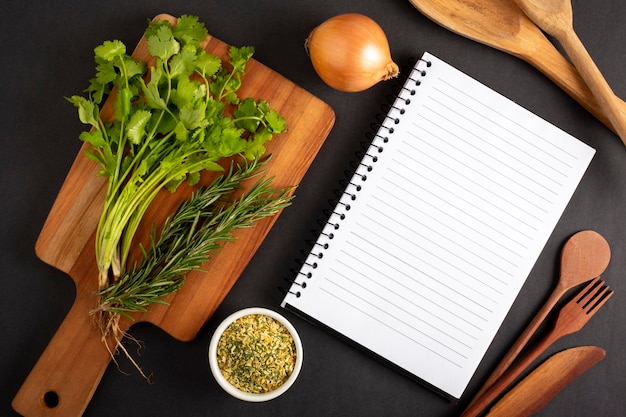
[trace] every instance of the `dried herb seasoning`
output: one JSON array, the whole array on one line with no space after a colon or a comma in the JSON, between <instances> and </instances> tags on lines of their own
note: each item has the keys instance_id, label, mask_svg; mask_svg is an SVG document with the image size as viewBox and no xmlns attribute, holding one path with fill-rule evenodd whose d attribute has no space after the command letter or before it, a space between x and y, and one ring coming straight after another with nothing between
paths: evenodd
<instances>
[{"instance_id":1,"label":"dried herb seasoning","mask_svg":"<svg viewBox=\"0 0 626 417\"><path fill-rule=\"evenodd\" d=\"M293 338L287 328L274 318L261 314L250 314L237 319L225 329L217 345L217 359L220 370L228 382L240 390L249 393L264 393L275 390L287 380L294 370L296 359L296 348Z\"/></svg>"}]
</instances>

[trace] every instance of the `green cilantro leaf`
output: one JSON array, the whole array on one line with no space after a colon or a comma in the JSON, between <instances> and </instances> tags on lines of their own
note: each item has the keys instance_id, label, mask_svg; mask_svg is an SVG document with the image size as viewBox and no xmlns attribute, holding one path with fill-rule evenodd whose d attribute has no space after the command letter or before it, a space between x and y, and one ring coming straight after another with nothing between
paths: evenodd
<instances>
[{"instance_id":1,"label":"green cilantro leaf","mask_svg":"<svg viewBox=\"0 0 626 417\"><path fill-rule=\"evenodd\" d=\"M136 60L130 57L126 57L124 60L124 65L126 73L127 78L131 79L136 76L141 76L145 73L146 69L146 64L142 61Z\"/></svg>"},{"instance_id":2,"label":"green cilantro leaf","mask_svg":"<svg viewBox=\"0 0 626 417\"><path fill-rule=\"evenodd\" d=\"M204 170L211 171L223 171L223 167L217 163L211 160L206 160L202 162L202 167Z\"/></svg>"},{"instance_id":3,"label":"green cilantro leaf","mask_svg":"<svg viewBox=\"0 0 626 417\"><path fill-rule=\"evenodd\" d=\"M175 79L189 77L195 69L196 55L196 48L190 45L186 45L181 49L179 53L172 57L170 64L170 78Z\"/></svg>"},{"instance_id":4,"label":"green cilantro leaf","mask_svg":"<svg viewBox=\"0 0 626 417\"><path fill-rule=\"evenodd\" d=\"M174 116L174 115L168 112L164 112L160 118L152 118L158 120L159 123L156 127L156 131L161 135L166 135L174 130L176 126L179 121Z\"/></svg>"},{"instance_id":5,"label":"green cilantro leaf","mask_svg":"<svg viewBox=\"0 0 626 417\"><path fill-rule=\"evenodd\" d=\"M131 116L127 126L127 134L129 139L131 143L136 145L141 143L141 141L146 134L146 130L145 129L151 117L152 113L147 110L137 110Z\"/></svg>"},{"instance_id":6,"label":"green cilantro leaf","mask_svg":"<svg viewBox=\"0 0 626 417\"><path fill-rule=\"evenodd\" d=\"M179 81L175 89L172 90L171 95L171 101L179 108L181 108L192 104L206 95L206 86L194 80L191 80L187 78L181 78Z\"/></svg>"},{"instance_id":7,"label":"green cilantro leaf","mask_svg":"<svg viewBox=\"0 0 626 417\"><path fill-rule=\"evenodd\" d=\"M262 99L257 102L257 107L260 115L264 115L268 113L271 110L269 104L266 100L265 100Z\"/></svg>"},{"instance_id":8,"label":"green cilantro leaf","mask_svg":"<svg viewBox=\"0 0 626 417\"><path fill-rule=\"evenodd\" d=\"M284 118L280 116L280 114L275 110L271 110L266 114L265 119L267 122L268 127L272 133L281 133L286 131L286 122Z\"/></svg>"},{"instance_id":9,"label":"green cilantro leaf","mask_svg":"<svg viewBox=\"0 0 626 417\"><path fill-rule=\"evenodd\" d=\"M189 106L181 107L179 114L181 122L185 125L186 128L192 130L199 127L204 127L208 124L205 118L205 106L202 104L197 107Z\"/></svg>"},{"instance_id":10,"label":"green cilantro leaf","mask_svg":"<svg viewBox=\"0 0 626 417\"><path fill-rule=\"evenodd\" d=\"M105 84L110 83L114 81L118 78L118 74L115 69L114 65L109 61L105 61L101 63L96 67L96 76L95 78L97 82L101 84Z\"/></svg>"},{"instance_id":11,"label":"green cilantro leaf","mask_svg":"<svg viewBox=\"0 0 626 417\"><path fill-rule=\"evenodd\" d=\"M195 16L183 15L177 19L177 23L173 31L174 36L185 44L192 43L199 43L205 40L208 33L204 24Z\"/></svg>"},{"instance_id":12,"label":"green cilantro leaf","mask_svg":"<svg viewBox=\"0 0 626 417\"><path fill-rule=\"evenodd\" d=\"M147 39L149 52L154 56L159 58L165 62L171 57L179 52L180 46L179 42L174 39L170 25L159 25L155 34L148 37Z\"/></svg>"},{"instance_id":13,"label":"green cilantro leaf","mask_svg":"<svg viewBox=\"0 0 626 417\"><path fill-rule=\"evenodd\" d=\"M104 96L110 92L110 90L106 84L100 83L95 77L90 80L90 84L86 90L85 88L85 92L89 93L90 97L94 103L101 103Z\"/></svg>"},{"instance_id":14,"label":"green cilantro leaf","mask_svg":"<svg viewBox=\"0 0 626 417\"><path fill-rule=\"evenodd\" d=\"M98 120L96 115L99 111L94 103L81 96L75 95L67 99L72 103L78 108L79 119L82 123L90 125L94 127L98 128Z\"/></svg>"},{"instance_id":15,"label":"green cilantro leaf","mask_svg":"<svg viewBox=\"0 0 626 417\"><path fill-rule=\"evenodd\" d=\"M117 57L121 57L126 54L126 49L125 44L118 40L114 40L112 41L106 41L101 45L94 49L95 56L109 62L114 60Z\"/></svg>"},{"instance_id":16,"label":"green cilantro leaf","mask_svg":"<svg viewBox=\"0 0 626 417\"><path fill-rule=\"evenodd\" d=\"M183 121L179 121L173 130L175 137L180 141L186 141L189 135L189 131L185 126L184 122Z\"/></svg>"},{"instance_id":17,"label":"green cilantro leaf","mask_svg":"<svg viewBox=\"0 0 626 417\"><path fill-rule=\"evenodd\" d=\"M144 80L140 78L141 87L146 101L149 106L156 109L166 109L167 105L164 99L160 96L159 87L159 83L162 76L162 70L152 68L150 81L146 84Z\"/></svg>"},{"instance_id":18,"label":"green cilantro leaf","mask_svg":"<svg viewBox=\"0 0 626 417\"><path fill-rule=\"evenodd\" d=\"M248 146L246 147L244 155L247 159L251 160L259 157L264 154L266 149L264 144L272 138L272 134L266 129L262 129L255 133L251 141L248 142Z\"/></svg>"},{"instance_id":19,"label":"green cilantro leaf","mask_svg":"<svg viewBox=\"0 0 626 417\"><path fill-rule=\"evenodd\" d=\"M221 130L221 136L217 145L218 152L222 156L229 156L241 153L246 147L247 143L242 137L243 130L235 127L227 127Z\"/></svg>"},{"instance_id":20,"label":"green cilantro leaf","mask_svg":"<svg viewBox=\"0 0 626 417\"><path fill-rule=\"evenodd\" d=\"M224 103L211 97L210 96L206 103L206 118L209 124L210 125L217 124L222 117L225 107Z\"/></svg>"},{"instance_id":21,"label":"green cilantro leaf","mask_svg":"<svg viewBox=\"0 0 626 417\"><path fill-rule=\"evenodd\" d=\"M85 151L84 154L88 159L92 160L101 166L106 166L106 162L102 157L101 155L96 153L90 148ZM98 172L98 176L108 176L109 172L105 169L103 168Z\"/></svg>"},{"instance_id":22,"label":"green cilantro leaf","mask_svg":"<svg viewBox=\"0 0 626 417\"><path fill-rule=\"evenodd\" d=\"M81 133L79 137L82 141L89 143L92 147L101 148L107 146L107 143L103 136L102 131L98 130L92 130L90 131L86 131Z\"/></svg>"},{"instance_id":23,"label":"green cilantro leaf","mask_svg":"<svg viewBox=\"0 0 626 417\"><path fill-rule=\"evenodd\" d=\"M209 78L214 76L221 67L221 60L217 56L207 53L203 50L197 55L196 65L196 69L203 78Z\"/></svg>"},{"instance_id":24,"label":"green cilantro leaf","mask_svg":"<svg viewBox=\"0 0 626 417\"><path fill-rule=\"evenodd\" d=\"M200 172L198 171L194 172L193 172L188 175L188 184L191 186L198 184L201 178L200 176Z\"/></svg>"},{"instance_id":25,"label":"green cilantro leaf","mask_svg":"<svg viewBox=\"0 0 626 417\"><path fill-rule=\"evenodd\" d=\"M260 113L256 103L253 98L246 98L241 102L236 110L234 110L233 114L236 118L235 121L237 125L251 132L255 131L261 122Z\"/></svg>"},{"instance_id":26,"label":"green cilantro leaf","mask_svg":"<svg viewBox=\"0 0 626 417\"><path fill-rule=\"evenodd\" d=\"M215 158L223 157L241 153L247 145L247 141L241 137L245 130L236 127L230 118L224 116L219 125L214 125L207 131L205 140L203 141L202 146L207 154Z\"/></svg>"},{"instance_id":27,"label":"green cilantro leaf","mask_svg":"<svg viewBox=\"0 0 626 417\"><path fill-rule=\"evenodd\" d=\"M221 71L214 79L210 86L211 93L220 100L224 100L226 103L233 104L238 104L240 100L236 93L241 85L241 79L238 77Z\"/></svg>"},{"instance_id":28,"label":"green cilantro leaf","mask_svg":"<svg viewBox=\"0 0 626 417\"><path fill-rule=\"evenodd\" d=\"M244 46L239 48L232 46L229 51L230 62L233 68L234 72L242 74L245 70L246 63L247 63L254 53L254 48L250 46Z\"/></svg>"},{"instance_id":29,"label":"green cilantro leaf","mask_svg":"<svg viewBox=\"0 0 626 417\"><path fill-rule=\"evenodd\" d=\"M189 129L195 129L200 127L205 128L208 124L208 123L205 117L205 107L202 103L199 107L183 107L180 111L180 119L185 125Z\"/></svg>"},{"instance_id":30,"label":"green cilantro leaf","mask_svg":"<svg viewBox=\"0 0 626 417\"><path fill-rule=\"evenodd\" d=\"M85 156L99 164L103 168L99 173L100 176L110 176L114 172L116 164L116 159L112 152L110 147L101 130L93 130L88 132L82 132L79 137L84 142L88 143L92 146L85 151Z\"/></svg>"},{"instance_id":31,"label":"green cilantro leaf","mask_svg":"<svg viewBox=\"0 0 626 417\"><path fill-rule=\"evenodd\" d=\"M175 176L172 176L170 180L165 184L165 186L168 190L169 191L173 193L185 179L187 174L186 172L177 172Z\"/></svg>"}]
</instances>

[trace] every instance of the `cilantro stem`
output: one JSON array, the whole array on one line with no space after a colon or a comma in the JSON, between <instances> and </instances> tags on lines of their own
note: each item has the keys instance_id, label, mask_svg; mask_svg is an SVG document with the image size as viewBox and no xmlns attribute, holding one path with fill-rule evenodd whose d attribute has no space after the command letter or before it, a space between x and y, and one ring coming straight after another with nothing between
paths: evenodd
<instances>
[{"instance_id":1,"label":"cilantro stem","mask_svg":"<svg viewBox=\"0 0 626 417\"><path fill-rule=\"evenodd\" d=\"M267 122L264 119L264 118L256 116L243 116L233 119L233 120L235 123L246 120L252 120L260 122L261 125L265 127L267 126Z\"/></svg>"}]
</instances>

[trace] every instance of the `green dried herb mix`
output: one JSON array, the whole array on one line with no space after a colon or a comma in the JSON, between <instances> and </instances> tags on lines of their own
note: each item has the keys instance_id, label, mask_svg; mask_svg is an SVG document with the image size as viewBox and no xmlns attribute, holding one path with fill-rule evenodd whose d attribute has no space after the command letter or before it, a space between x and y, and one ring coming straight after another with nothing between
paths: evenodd
<instances>
[{"instance_id":1,"label":"green dried herb mix","mask_svg":"<svg viewBox=\"0 0 626 417\"><path fill-rule=\"evenodd\" d=\"M296 360L296 350L293 338L285 326L273 318L262 314L250 314L236 320L225 329L218 343L217 352L217 358L220 369L226 380L241 391L252 393L264 393L275 390L283 384L293 372Z\"/></svg>"}]
</instances>

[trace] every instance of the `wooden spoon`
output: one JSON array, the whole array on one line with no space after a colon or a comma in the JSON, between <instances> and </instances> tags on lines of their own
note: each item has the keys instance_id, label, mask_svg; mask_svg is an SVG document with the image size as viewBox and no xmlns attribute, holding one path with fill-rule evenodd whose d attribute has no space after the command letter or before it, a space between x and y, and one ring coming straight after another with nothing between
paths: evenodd
<instances>
[{"instance_id":1,"label":"wooden spoon","mask_svg":"<svg viewBox=\"0 0 626 417\"><path fill-rule=\"evenodd\" d=\"M518 5L531 20L547 33L555 37L561 44L605 112L621 139L626 145L626 116L621 110L614 93L575 32L573 26L573 12L570 0L515 0Z\"/></svg>"},{"instance_id":2,"label":"wooden spoon","mask_svg":"<svg viewBox=\"0 0 626 417\"><path fill-rule=\"evenodd\" d=\"M552 293L537 314L500 362L468 407L473 406L475 401L497 381L513 362L561 297L571 289L602 274L610 262L610 248L607 242L601 235L594 231L586 230L577 233L570 237L563 247L561 255L560 277Z\"/></svg>"},{"instance_id":3,"label":"wooden spoon","mask_svg":"<svg viewBox=\"0 0 626 417\"><path fill-rule=\"evenodd\" d=\"M432 20L455 33L505 52L526 61L545 75L604 124L615 132L611 122L587 85L576 69L556 48L541 31L521 10L513 0L409 0L419 11ZM626 102L616 99L622 112L626 112Z\"/></svg>"}]
</instances>

